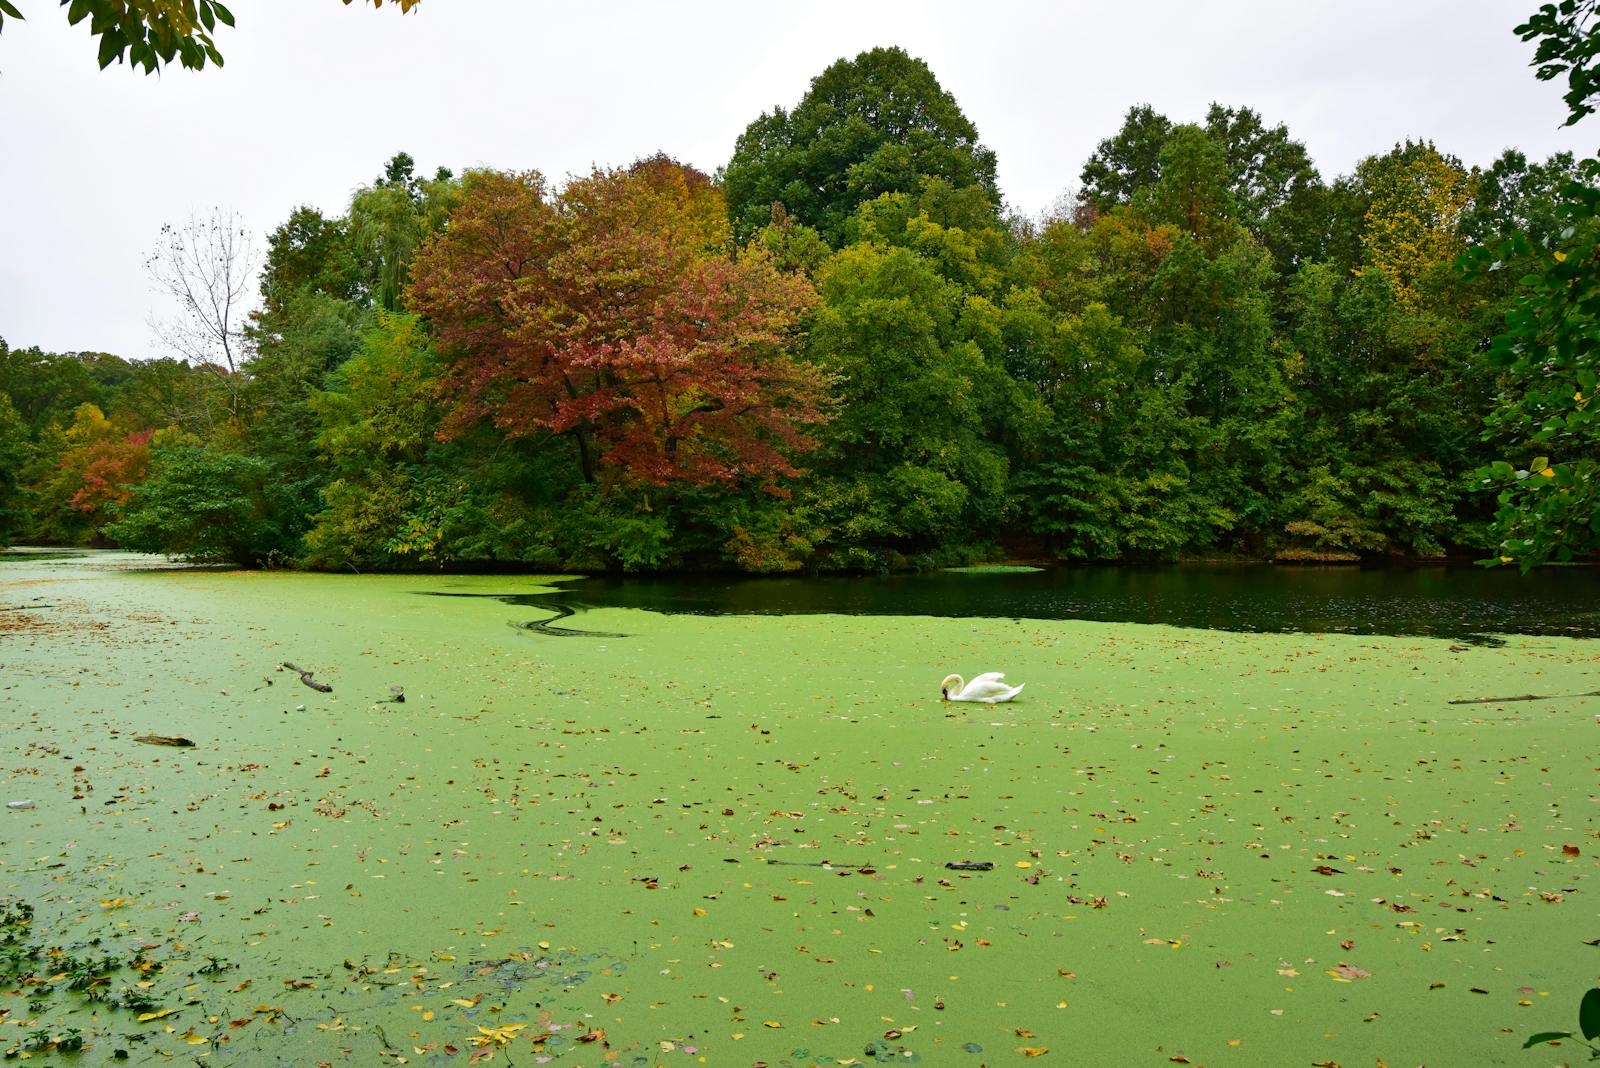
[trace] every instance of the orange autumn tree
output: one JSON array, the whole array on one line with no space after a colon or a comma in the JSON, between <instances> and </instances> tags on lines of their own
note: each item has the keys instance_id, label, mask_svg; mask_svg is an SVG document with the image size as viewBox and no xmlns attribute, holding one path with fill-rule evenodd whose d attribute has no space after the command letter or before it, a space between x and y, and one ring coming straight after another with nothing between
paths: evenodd
<instances>
[{"instance_id":1,"label":"orange autumn tree","mask_svg":"<svg viewBox=\"0 0 1600 1068\"><path fill-rule=\"evenodd\" d=\"M826 382L820 371L794 357L798 323L815 298L805 278L782 272L760 249L735 254L722 194L703 173L658 155L621 170L597 170L552 195L538 173L470 172L447 228L422 248L413 263L409 305L432 320L442 349L454 362L446 386L454 404L449 427L457 431L484 418L511 437L553 432L572 437L585 481L650 485L732 483L747 479L776 492L778 476L797 474L792 455L814 446L805 429L820 421Z\"/></svg>"}]
</instances>

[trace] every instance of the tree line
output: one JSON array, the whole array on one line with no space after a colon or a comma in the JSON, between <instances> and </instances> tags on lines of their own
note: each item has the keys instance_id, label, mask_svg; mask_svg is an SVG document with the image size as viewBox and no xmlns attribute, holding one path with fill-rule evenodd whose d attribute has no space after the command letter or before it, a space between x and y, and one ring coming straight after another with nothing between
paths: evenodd
<instances>
[{"instance_id":1,"label":"tree line","mask_svg":"<svg viewBox=\"0 0 1600 1068\"><path fill-rule=\"evenodd\" d=\"M1174 118L1139 105L1083 165L1076 192L1040 219L1005 209L993 153L923 61L888 47L830 65L795 107L759 115L714 176L659 155L554 183L536 172L421 172L402 152L335 217L302 206L268 236L257 308L242 324L210 317L191 280L169 360L0 347L0 540L113 545L209 560L363 570L509 565L570 569L878 570L936 566L1007 554L1090 562L1230 557L1318 560L1463 554L1526 562L1588 549L1577 469L1549 462L1549 404L1563 403L1581 453L1594 356L1552 377L1538 310L1573 288L1533 286L1543 271L1594 261L1593 166L1564 153L1536 161L1510 149L1486 168L1469 168L1428 141L1405 141L1327 180L1289 130L1245 106ZM223 219L168 232L156 270L215 269ZM1566 493L1559 515L1519 529L1520 495L1548 488ZM1526 398L1572 379L1579 390L1527 409ZM1560 322L1592 338L1594 314L1580 309Z\"/></svg>"}]
</instances>

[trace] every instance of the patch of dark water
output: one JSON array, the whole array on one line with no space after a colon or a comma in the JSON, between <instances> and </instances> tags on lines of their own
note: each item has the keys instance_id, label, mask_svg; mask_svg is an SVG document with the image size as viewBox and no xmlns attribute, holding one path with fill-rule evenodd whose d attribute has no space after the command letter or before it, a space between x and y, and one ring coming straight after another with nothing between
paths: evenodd
<instances>
[{"instance_id":1,"label":"patch of dark water","mask_svg":"<svg viewBox=\"0 0 1600 1068\"><path fill-rule=\"evenodd\" d=\"M666 614L755 615L831 614L1053 619L1131 622L1243 632L1339 633L1433 637L1480 645L1500 645L1499 634L1600 637L1600 573L1588 568L1549 569L1531 574L1466 567L1378 568L1279 566L1262 564L1119 568L1066 568L1035 572L957 572L879 577L766 578L597 577L565 581L558 590L535 594L438 594L446 596L485 596L554 613L522 625L543 635L623 637L552 624L594 608L633 608Z\"/></svg>"}]
</instances>

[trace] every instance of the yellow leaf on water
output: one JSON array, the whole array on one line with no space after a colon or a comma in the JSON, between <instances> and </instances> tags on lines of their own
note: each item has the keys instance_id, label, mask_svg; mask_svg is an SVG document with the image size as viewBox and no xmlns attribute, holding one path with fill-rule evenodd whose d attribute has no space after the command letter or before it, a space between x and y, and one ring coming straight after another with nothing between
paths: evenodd
<instances>
[{"instance_id":1,"label":"yellow leaf on water","mask_svg":"<svg viewBox=\"0 0 1600 1068\"><path fill-rule=\"evenodd\" d=\"M779 1029L783 1027L780 1021L768 1020L764 1022L764 1026L768 1028Z\"/></svg>"},{"instance_id":2,"label":"yellow leaf on water","mask_svg":"<svg viewBox=\"0 0 1600 1068\"><path fill-rule=\"evenodd\" d=\"M140 1022L145 1022L153 1020L160 1019L173 1014L179 1010L172 1008L140 1014L136 1019Z\"/></svg>"},{"instance_id":3,"label":"yellow leaf on water","mask_svg":"<svg viewBox=\"0 0 1600 1068\"><path fill-rule=\"evenodd\" d=\"M475 1007L476 1002L472 1000L460 998L452 999L453 1003L465 1007Z\"/></svg>"},{"instance_id":4,"label":"yellow leaf on water","mask_svg":"<svg viewBox=\"0 0 1600 1068\"><path fill-rule=\"evenodd\" d=\"M1048 1051L1048 1047L1033 1047L1019 1046L1015 1051L1021 1053L1028 1058L1044 1056Z\"/></svg>"},{"instance_id":5,"label":"yellow leaf on water","mask_svg":"<svg viewBox=\"0 0 1600 1068\"><path fill-rule=\"evenodd\" d=\"M119 897L111 899L102 899L98 902L102 907L108 909L121 907L129 903L130 899Z\"/></svg>"}]
</instances>

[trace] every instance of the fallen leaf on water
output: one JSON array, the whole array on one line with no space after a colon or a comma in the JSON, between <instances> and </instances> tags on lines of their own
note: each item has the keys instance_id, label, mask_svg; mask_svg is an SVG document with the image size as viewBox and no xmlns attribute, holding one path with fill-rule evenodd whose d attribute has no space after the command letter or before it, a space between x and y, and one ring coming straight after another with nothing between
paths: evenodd
<instances>
[{"instance_id":1,"label":"fallen leaf on water","mask_svg":"<svg viewBox=\"0 0 1600 1068\"><path fill-rule=\"evenodd\" d=\"M1045 1055L1048 1051L1048 1047L1031 1047L1021 1046L1016 1048L1015 1051L1021 1053L1027 1057L1039 1057Z\"/></svg>"},{"instance_id":2,"label":"fallen leaf on water","mask_svg":"<svg viewBox=\"0 0 1600 1068\"><path fill-rule=\"evenodd\" d=\"M1361 968L1344 963L1340 963L1335 968L1327 970L1327 974L1338 980L1345 981L1352 981L1356 979L1370 977L1371 973Z\"/></svg>"},{"instance_id":3,"label":"fallen leaf on water","mask_svg":"<svg viewBox=\"0 0 1600 1068\"><path fill-rule=\"evenodd\" d=\"M140 1022L145 1022L153 1020L160 1019L173 1014L179 1010L172 1008L157 1011L142 1013L136 1018Z\"/></svg>"}]
</instances>

